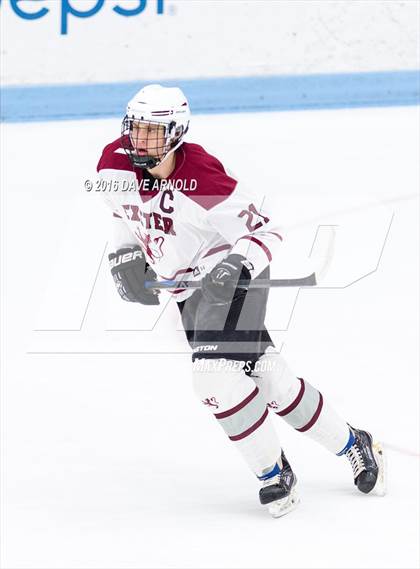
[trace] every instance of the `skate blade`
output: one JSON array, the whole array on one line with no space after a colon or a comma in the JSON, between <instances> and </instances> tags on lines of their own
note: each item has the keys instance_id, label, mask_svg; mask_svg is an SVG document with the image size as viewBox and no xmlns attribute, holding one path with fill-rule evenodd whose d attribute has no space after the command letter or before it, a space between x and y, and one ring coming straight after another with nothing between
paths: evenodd
<instances>
[{"instance_id":1,"label":"skate blade","mask_svg":"<svg viewBox=\"0 0 420 569\"><path fill-rule=\"evenodd\" d=\"M281 517L287 514L292 511L296 508L300 501L300 500L295 488L293 488L289 496L280 500L268 504L268 510L272 517L276 518Z\"/></svg>"},{"instance_id":2,"label":"skate blade","mask_svg":"<svg viewBox=\"0 0 420 569\"><path fill-rule=\"evenodd\" d=\"M375 442L372 446L374 456L376 461L378 465L378 476L377 481L372 493L378 496L385 496L387 489L387 473L386 456L384 450L380 442Z\"/></svg>"}]
</instances>

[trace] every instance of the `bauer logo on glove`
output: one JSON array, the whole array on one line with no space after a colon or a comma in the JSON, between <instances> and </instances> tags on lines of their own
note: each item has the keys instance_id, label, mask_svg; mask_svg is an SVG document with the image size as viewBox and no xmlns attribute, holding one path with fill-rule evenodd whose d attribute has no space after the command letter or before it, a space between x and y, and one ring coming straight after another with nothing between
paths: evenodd
<instances>
[{"instance_id":1,"label":"bauer logo on glove","mask_svg":"<svg viewBox=\"0 0 420 569\"><path fill-rule=\"evenodd\" d=\"M126 249L119 250L116 254L109 254L110 267L111 269L117 266L127 262L134 261L137 259L144 259L144 255L140 248L134 248L125 253L120 253Z\"/></svg>"},{"instance_id":2,"label":"bauer logo on glove","mask_svg":"<svg viewBox=\"0 0 420 569\"><path fill-rule=\"evenodd\" d=\"M157 275L146 262L143 252L139 246L131 248L124 248L120 249L115 253L111 253L108 257L112 276L118 292L123 300L131 302L136 302L147 305L159 305L159 300L158 296L159 291L151 289L145 289L144 285L145 281L157 281Z\"/></svg>"}]
</instances>

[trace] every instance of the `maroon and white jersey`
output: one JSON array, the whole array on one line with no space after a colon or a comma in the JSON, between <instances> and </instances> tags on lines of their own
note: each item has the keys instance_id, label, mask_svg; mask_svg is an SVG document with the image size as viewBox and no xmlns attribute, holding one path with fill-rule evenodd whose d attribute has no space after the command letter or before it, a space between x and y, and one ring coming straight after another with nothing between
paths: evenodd
<instances>
[{"instance_id":1,"label":"maroon and white jersey","mask_svg":"<svg viewBox=\"0 0 420 569\"><path fill-rule=\"evenodd\" d=\"M252 264L251 275L254 279L271 261L282 241L280 230L271 212L264 211L264 195L251 195L236 178L226 171L220 161L197 144L185 143L176 151L176 167L167 180L160 181L160 188L155 187L141 169L133 167L118 139L105 147L97 169L107 191L103 194L106 202L112 211L114 223L114 245L116 249L127 246L140 245L145 253L147 261L162 280L182 279L199 280L229 253L237 253L247 258ZM176 290L172 292L179 302L191 295L194 290Z\"/></svg>"}]
</instances>

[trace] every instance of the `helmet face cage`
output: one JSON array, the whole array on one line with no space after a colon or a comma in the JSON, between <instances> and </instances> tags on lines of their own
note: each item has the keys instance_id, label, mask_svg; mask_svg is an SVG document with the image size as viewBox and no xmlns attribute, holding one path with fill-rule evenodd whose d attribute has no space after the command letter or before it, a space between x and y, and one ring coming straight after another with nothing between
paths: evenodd
<instances>
[{"instance_id":1,"label":"helmet face cage","mask_svg":"<svg viewBox=\"0 0 420 569\"><path fill-rule=\"evenodd\" d=\"M176 127L176 122L174 121L167 123L130 117L126 115L123 120L121 130L121 143L123 148L130 159L134 167L139 167L145 169L150 169L155 167L162 163L169 153L177 147L186 131L182 125Z\"/></svg>"}]
</instances>

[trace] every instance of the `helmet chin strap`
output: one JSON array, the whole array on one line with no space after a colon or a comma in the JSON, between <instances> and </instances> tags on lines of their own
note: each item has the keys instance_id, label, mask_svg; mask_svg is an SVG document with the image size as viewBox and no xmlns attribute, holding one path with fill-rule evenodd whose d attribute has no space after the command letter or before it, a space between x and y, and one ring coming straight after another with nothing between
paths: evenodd
<instances>
[{"instance_id":1,"label":"helmet chin strap","mask_svg":"<svg viewBox=\"0 0 420 569\"><path fill-rule=\"evenodd\" d=\"M181 138L175 146L168 151L159 163L158 165L162 164L172 153L182 145L183 141L182 138L184 137L181 137Z\"/></svg>"}]
</instances>

